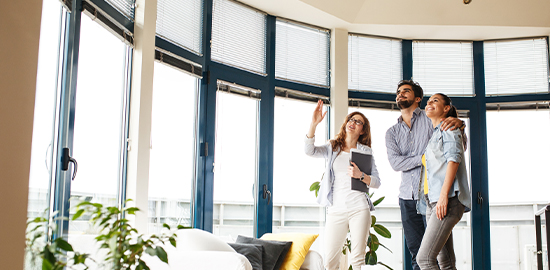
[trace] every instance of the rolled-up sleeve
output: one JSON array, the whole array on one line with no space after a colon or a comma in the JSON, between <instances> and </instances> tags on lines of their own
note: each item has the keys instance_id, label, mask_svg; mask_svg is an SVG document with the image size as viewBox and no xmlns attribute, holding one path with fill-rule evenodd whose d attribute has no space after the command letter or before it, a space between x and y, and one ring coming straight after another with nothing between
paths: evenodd
<instances>
[{"instance_id":1,"label":"rolled-up sleeve","mask_svg":"<svg viewBox=\"0 0 550 270\"><path fill-rule=\"evenodd\" d=\"M367 186L370 188L379 188L381 184L380 178L379 175L375 162L374 155L372 157L372 161L371 176L370 174L371 180L370 185Z\"/></svg>"},{"instance_id":2,"label":"rolled-up sleeve","mask_svg":"<svg viewBox=\"0 0 550 270\"><path fill-rule=\"evenodd\" d=\"M462 136L463 136L459 130L448 130L442 132L443 145L444 155L447 161L448 162L452 161L458 163L462 162L463 152L464 152L462 144Z\"/></svg>"},{"instance_id":3,"label":"rolled-up sleeve","mask_svg":"<svg viewBox=\"0 0 550 270\"><path fill-rule=\"evenodd\" d=\"M309 139L306 135L305 138L305 146L304 150L306 155L314 157L324 158L327 156L328 152L328 148L326 145L324 146L319 147L314 145L315 139L315 137Z\"/></svg>"}]
</instances>

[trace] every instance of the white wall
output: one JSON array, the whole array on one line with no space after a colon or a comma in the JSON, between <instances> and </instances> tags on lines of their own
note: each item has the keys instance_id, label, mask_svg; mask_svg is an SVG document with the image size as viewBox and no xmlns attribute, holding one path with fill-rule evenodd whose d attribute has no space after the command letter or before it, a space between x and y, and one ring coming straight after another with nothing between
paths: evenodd
<instances>
[{"instance_id":1,"label":"white wall","mask_svg":"<svg viewBox=\"0 0 550 270\"><path fill-rule=\"evenodd\" d=\"M1 221L0 238L2 242L0 246L0 260L3 269L23 269L25 241L25 229L27 210L31 147L35 96L42 0L23 0L21 1L2 1L2 7L0 11L0 114L0 215Z\"/></svg>"}]
</instances>

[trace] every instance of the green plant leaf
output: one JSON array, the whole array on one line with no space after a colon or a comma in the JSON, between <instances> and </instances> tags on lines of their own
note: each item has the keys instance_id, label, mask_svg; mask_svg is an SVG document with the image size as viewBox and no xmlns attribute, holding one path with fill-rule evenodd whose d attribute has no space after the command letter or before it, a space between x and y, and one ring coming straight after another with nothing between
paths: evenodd
<instances>
[{"instance_id":1,"label":"green plant leaf","mask_svg":"<svg viewBox=\"0 0 550 270\"><path fill-rule=\"evenodd\" d=\"M376 265L377 263L377 256L375 252L374 251L370 251L366 253L368 253L369 254L370 252L370 256L369 257L367 261L366 259L366 264L369 265Z\"/></svg>"},{"instance_id":2,"label":"green plant leaf","mask_svg":"<svg viewBox=\"0 0 550 270\"><path fill-rule=\"evenodd\" d=\"M156 248L157 256L160 260L166 263L168 263L168 257L166 252L162 247L158 246Z\"/></svg>"},{"instance_id":3,"label":"green plant leaf","mask_svg":"<svg viewBox=\"0 0 550 270\"><path fill-rule=\"evenodd\" d=\"M128 208L125 210L128 214L135 215L135 213L140 211L140 209L136 207L131 207L129 208Z\"/></svg>"},{"instance_id":4,"label":"green plant leaf","mask_svg":"<svg viewBox=\"0 0 550 270\"><path fill-rule=\"evenodd\" d=\"M75 220L79 218L85 211L85 209L81 209L79 210L73 215L72 220Z\"/></svg>"},{"instance_id":5,"label":"green plant leaf","mask_svg":"<svg viewBox=\"0 0 550 270\"><path fill-rule=\"evenodd\" d=\"M370 250L375 251L377 251L380 245L378 237L375 235L374 234L370 235L371 239L369 240L372 240L368 243L369 245Z\"/></svg>"},{"instance_id":6,"label":"green plant leaf","mask_svg":"<svg viewBox=\"0 0 550 270\"><path fill-rule=\"evenodd\" d=\"M387 238L391 238L391 234L389 230L382 225L378 224L377 224L373 226L374 230L381 236Z\"/></svg>"},{"instance_id":7,"label":"green plant leaf","mask_svg":"<svg viewBox=\"0 0 550 270\"><path fill-rule=\"evenodd\" d=\"M66 251L74 251L73 248L68 242L61 238L57 238L54 240L58 247L63 250Z\"/></svg>"},{"instance_id":8,"label":"green plant leaf","mask_svg":"<svg viewBox=\"0 0 550 270\"><path fill-rule=\"evenodd\" d=\"M373 203L374 206L376 206L382 202L385 198L385 196L382 197L378 199L374 202Z\"/></svg>"},{"instance_id":9,"label":"green plant leaf","mask_svg":"<svg viewBox=\"0 0 550 270\"><path fill-rule=\"evenodd\" d=\"M318 197L318 191L320 190L315 190L315 196Z\"/></svg>"},{"instance_id":10,"label":"green plant leaf","mask_svg":"<svg viewBox=\"0 0 550 270\"><path fill-rule=\"evenodd\" d=\"M163 223L162 227L163 225L163 227L168 229L169 231L171 229L169 225L165 223Z\"/></svg>"},{"instance_id":11,"label":"green plant leaf","mask_svg":"<svg viewBox=\"0 0 550 270\"><path fill-rule=\"evenodd\" d=\"M394 269L384 263L380 262L377 263L381 265L382 265L391 270L392 270Z\"/></svg>"},{"instance_id":12,"label":"green plant leaf","mask_svg":"<svg viewBox=\"0 0 550 270\"><path fill-rule=\"evenodd\" d=\"M178 230L183 229L191 229L194 227L190 227L184 226L180 224L176 226L178 227L177 228Z\"/></svg>"},{"instance_id":13,"label":"green plant leaf","mask_svg":"<svg viewBox=\"0 0 550 270\"><path fill-rule=\"evenodd\" d=\"M353 270L352 266L350 265L348 269L349 270Z\"/></svg>"},{"instance_id":14,"label":"green plant leaf","mask_svg":"<svg viewBox=\"0 0 550 270\"><path fill-rule=\"evenodd\" d=\"M312 183L309 188L310 191L318 190L320 186L320 182L319 181L315 181L317 182Z\"/></svg>"},{"instance_id":15,"label":"green plant leaf","mask_svg":"<svg viewBox=\"0 0 550 270\"><path fill-rule=\"evenodd\" d=\"M147 247L145 251L145 253L146 253L154 257L154 256L158 256L157 255L156 249L149 247Z\"/></svg>"},{"instance_id":16,"label":"green plant leaf","mask_svg":"<svg viewBox=\"0 0 550 270\"><path fill-rule=\"evenodd\" d=\"M172 246L175 247L176 247L176 239L174 237L170 237L169 240Z\"/></svg>"},{"instance_id":17,"label":"green plant leaf","mask_svg":"<svg viewBox=\"0 0 550 270\"><path fill-rule=\"evenodd\" d=\"M376 224L376 220L377 220L375 216L373 215L371 215L372 222L371 223L371 227L372 227Z\"/></svg>"},{"instance_id":18,"label":"green plant leaf","mask_svg":"<svg viewBox=\"0 0 550 270\"><path fill-rule=\"evenodd\" d=\"M145 270L150 270L150 269L146 263L140 259L139 261L138 259L138 263L139 263L137 268L136 269L136 270L140 269Z\"/></svg>"}]
</instances>

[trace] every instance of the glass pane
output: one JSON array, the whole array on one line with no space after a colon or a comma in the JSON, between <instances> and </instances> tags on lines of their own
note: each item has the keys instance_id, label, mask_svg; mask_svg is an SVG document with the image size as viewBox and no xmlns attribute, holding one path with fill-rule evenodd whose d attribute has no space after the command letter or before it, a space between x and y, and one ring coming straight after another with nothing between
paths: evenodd
<instances>
[{"instance_id":1,"label":"glass pane","mask_svg":"<svg viewBox=\"0 0 550 270\"><path fill-rule=\"evenodd\" d=\"M550 163L550 142L547 137L550 132L550 119L548 110L534 110L530 111L487 111L487 140L491 232L491 261L493 269L513 270L536 269L536 241L534 221L534 213L545 206L549 201L548 192L550 185L547 168ZM542 242L545 257L547 253L546 236L543 232ZM498 237L503 235L507 237Z\"/></svg>"},{"instance_id":2,"label":"glass pane","mask_svg":"<svg viewBox=\"0 0 550 270\"><path fill-rule=\"evenodd\" d=\"M40 216L46 217L46 210L50 208L49 196L50 192L51 175L54 168L52 168L53 154L55 150L54 142L55 116L57 100L57 86L60 45L61 22L63 15L60 3L56 1L44 1L42 11L36 89L30 169L29 182L28 212L27 214L28 218L32 218ZM37 269L41 262L37 259L33 268L30 260L32 256L26 256L25 261L25 269Z\"/></svg>"},{"instance_id":3,"label":"glass pane","mask_svg":"<svg viewBox=\"0 0 550 270\"><path fill-rule=\"evenodd\" d=\"M348 88L355 90L362 90L378 92L395 93L395 84L403 78L402 57L402 44L401 40L385 38L365 36L349 35L348 38Z\"/></svg>"},{"instance_id":4,"label":"glass pane","mask_svg":"<svg viewBox=\"0 0 550 270\"><path fill-rule=\"evenodd\" d=\"M235 66L247 70L260 73L265 73L266 53L266 15L263 13L237 2L230 0L213 0L212 23L211 56L212 60L229 65Z\"/></svg>"},{"instance_id":5,"label":"glass pane","mask_svg":"<svg viewBox=\"0 0 550 270\"><path fill-rule=\"evenodd\" d=\"M293 81L297 81L317 85L329 86L330 31L297 24L280 20L276 20L276 53L275 74L277 78L287 79Z\"/></svg>"},{"instance_id":6,"label":"glass pane","mask_svg":"<svg viewBox=\"0 0 550 270\"><path fill-rule=\"evenodd\" d=\"M423 88L425 96L437 93L444 93L448 95L456 95L461 96L474 94L473 88L474 84L473 77L473 42L428 41L413 41L413 76L415 81L418 81Z\"/></svg>"},{"instance_id":7,"label":"glass pane","mask_svg":"<svg viewBox=\"0 0 550 270\"><path fill-rule=\"evenodd\" d=\"M78 161L78 173L75 179L71 184L71 197L80 197L86 200L110 206L117 206L118 191L120 179L122 123L123 111L126 45L107 30L91 20L88 16L82 16L80 47L76 101L75 106L75 118L72 156ZM77 250L84 252L95 253L94 238L96 233L85 220L70 221L69 228L69 240ZM78 200L71 200L72 208Z\"/></svg>"},{"instance_id":8,"label":"glass pane","mask_svg":"<svg viewBox=\"0 0 550 270\"><path fill-rule=\"evenodd\" d=\"M275 97L274 149L273 196L273 233L290 232L317 233L320 235L311 248L323 254L322 246L325 222L325 208L320 206L317 202L314 192L309 191L310 184L320 180L325 170L325 160L310 157L304 154L304 141L316 103L306 102L290 99ZM328 116L324 122L318 125L316 132L316 145L321 145L327 142L326 136L327 132Z\"/></svg>"},{"instance_id":9,"label":"glass pane","mask_svg":"<svg viewBox=\"0 0 550 270\"><path fill-rule=\"evenodd\" d=\"M216 103L216 132L214 178L214 235L229 236L235 239L238 235L253 236L254 216L254 186L256 182L257 122L258 100L218 91Z\"/></svg>"},{"instance_id":10,"label":"glass pane","mask_svg":"<svg viewBox=\"0 0 550 270\"><path fill-rule=\"evenodd\" d=\"M191 202L194 179L194 148L195 144L194 135L197 82L196 78L164 64L155 62L151 140L149 179L149 216L148 233L159 233L163 224L191 226Z\"/></svg>"},{"instance_id":11,"label":"glass pane","mask_svg":"<svg viewBox=\"0 0 550 270\"><path fill-rule=\"evenodd\" d=\"M44 1L43 5L40 40L35 103L34 119L29 186L28 218L41 216L49 206L49 191L52 168L52 157L54 150L54 130L57 95L58 64L60 49L60 38L62 14L62 9L60 3L51 1Z\"/></svg>"}]
</instances>

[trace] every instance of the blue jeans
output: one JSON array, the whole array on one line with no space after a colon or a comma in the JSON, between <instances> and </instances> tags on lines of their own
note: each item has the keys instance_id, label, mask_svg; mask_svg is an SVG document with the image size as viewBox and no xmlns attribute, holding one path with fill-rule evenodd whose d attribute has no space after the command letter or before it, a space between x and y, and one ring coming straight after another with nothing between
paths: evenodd
<instances>
[{"instance_id":1,"label":"blue jeans","mask_svg":"<svg viewBox=\"0 0 550 270\"><path fill-rule=\"evenodd\" d=\"M425 230L426 226L426 217L422 215L417 212L416 200L405 200L400 198L399 203L401 214L401 218L405 240L412 258L412 266L414 270L420 270L416 260L417 254L420 247Z\"/></svg>"}]
</instances>

